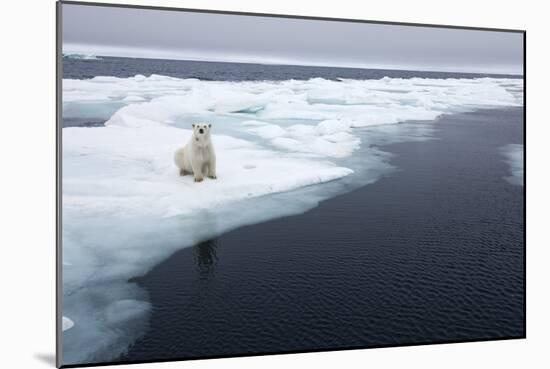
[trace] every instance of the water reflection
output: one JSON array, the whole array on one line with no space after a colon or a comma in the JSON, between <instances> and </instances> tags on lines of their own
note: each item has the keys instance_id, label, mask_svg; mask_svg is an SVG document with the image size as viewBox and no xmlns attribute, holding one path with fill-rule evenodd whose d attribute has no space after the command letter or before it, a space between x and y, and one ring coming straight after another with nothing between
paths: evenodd
<instances>
[{"instance_id":1,"label":"water reflection","mask_svg":"<svg viewBox=\"0 0 550 369\"><path fill-rule=\"evenodd\" d=\"M194 247L195 262L201 276L201 278L207 277L215 272L215 267L218 261L217 250L218 244L216 239L210 239L200 243Z\"/></svg>"}]
</instances>

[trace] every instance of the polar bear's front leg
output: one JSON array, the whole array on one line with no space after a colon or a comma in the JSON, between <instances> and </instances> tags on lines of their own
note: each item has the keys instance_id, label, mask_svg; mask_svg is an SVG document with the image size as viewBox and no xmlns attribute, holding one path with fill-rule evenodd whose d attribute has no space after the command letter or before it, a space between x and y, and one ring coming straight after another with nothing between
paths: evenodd
<instances>
[{"instance_id":1,"label":"polar bear's front leg","mask_svg":"<svg viewBox=\"0 0 550 369\"><path fill-rule=\"evenodd\" d=\"M216 173L216 160L215 156L212 156L208 167L208 177L212 179L216 179L217 178Z\"/></svg>"},{"instance_id":2,"label":"polar bear's front leg","mask_svg":"<svg viewBox=\"0 0 550 369\"><path fill-rule=\"evenodd\" d=\"M202 171L202 166L200 161L198 160L192 160L191 164L193 171L194 176L194 180L195 182L199 182L203 181L204 177Z\"/></svg>"}]
</instances>

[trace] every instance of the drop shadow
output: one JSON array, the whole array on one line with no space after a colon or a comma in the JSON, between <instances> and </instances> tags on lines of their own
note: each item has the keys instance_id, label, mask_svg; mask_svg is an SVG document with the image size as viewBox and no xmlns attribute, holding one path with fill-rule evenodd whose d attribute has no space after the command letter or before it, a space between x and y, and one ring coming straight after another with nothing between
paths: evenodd
<instances>
[{"instance_id":1,"label":"drop shadow","mask_svg":"<svg viewBox=\"0 0 550 369\"><path fill-rule=\"evenodd\" d=\"M34 358L40 361L53 367L57 366L56 365L56 358L55 354L47 353L36 353L35 355L34 353Z\"/></svg>"}]
</instances>

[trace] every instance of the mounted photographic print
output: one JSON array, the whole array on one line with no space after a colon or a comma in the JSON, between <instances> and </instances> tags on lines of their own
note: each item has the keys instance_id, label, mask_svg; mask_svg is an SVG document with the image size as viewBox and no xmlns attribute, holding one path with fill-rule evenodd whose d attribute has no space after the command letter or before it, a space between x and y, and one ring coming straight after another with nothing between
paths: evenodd
<instances>
[{"instance_id":1,"label":"mounted photographic print","mask_svg":"<svg viewBox=\"0 0 550 369\"><path fill-rule=\"evenodd\" d=\"M130 363L504 339L525 337L525 216L524 141L525 128L524 31L459 27L87 3L58 2L58 315L57 320L58 366Z\"/></svg>"}]
</instances>

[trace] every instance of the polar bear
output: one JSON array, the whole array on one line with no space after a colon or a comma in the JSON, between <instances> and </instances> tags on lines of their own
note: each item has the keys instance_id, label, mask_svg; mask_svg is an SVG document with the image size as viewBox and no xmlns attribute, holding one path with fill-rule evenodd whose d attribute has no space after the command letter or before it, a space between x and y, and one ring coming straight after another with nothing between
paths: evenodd
<instances>
[{"instance_id":1,"label":"polar bear","mask_svg":"<svg viewBox=\"0 0 550 369\"><path fill-rule=\"evenodd\" d=\"M213 145L210 136L211 124L201 123L197 124L192 124L193 130L192 136L188 143L183 147L177 150L174 155L174 160L181 176L188 174L193 174L195 182L202 182L205 176L216 180L216 158Z\"/></svg>"}]
</instances>

